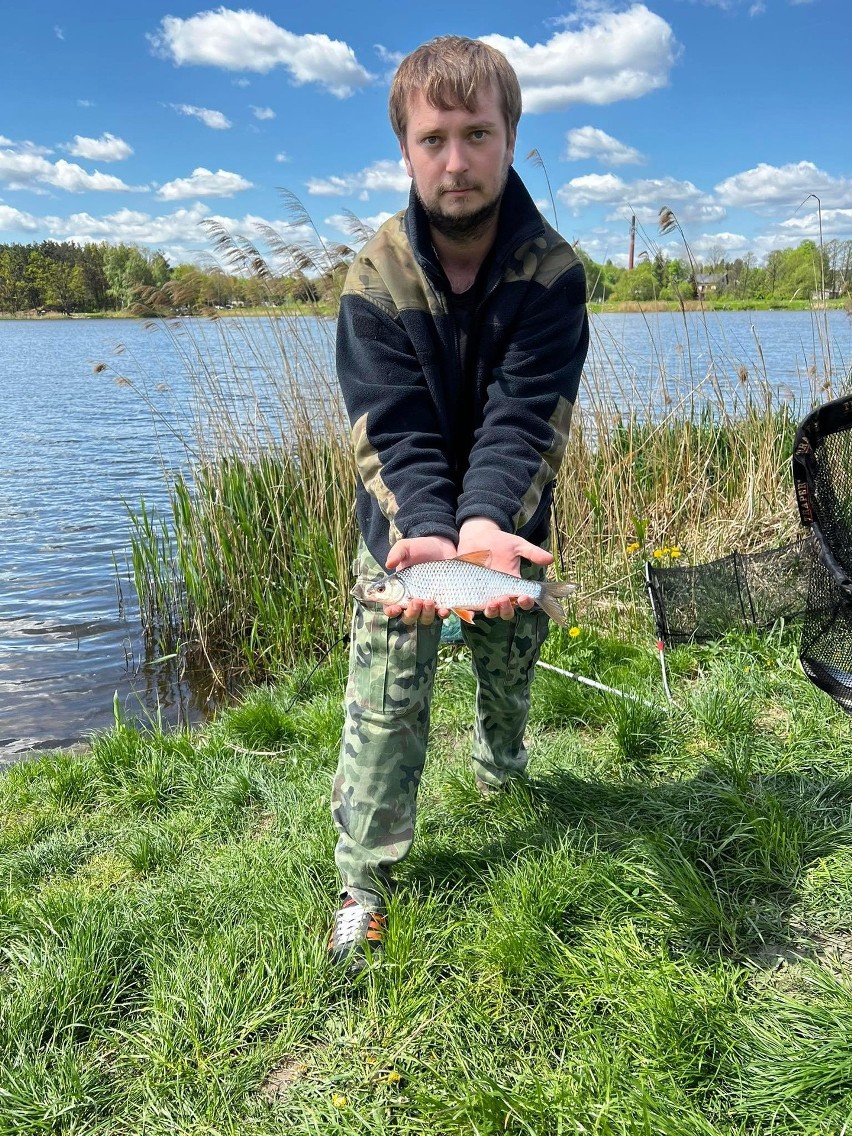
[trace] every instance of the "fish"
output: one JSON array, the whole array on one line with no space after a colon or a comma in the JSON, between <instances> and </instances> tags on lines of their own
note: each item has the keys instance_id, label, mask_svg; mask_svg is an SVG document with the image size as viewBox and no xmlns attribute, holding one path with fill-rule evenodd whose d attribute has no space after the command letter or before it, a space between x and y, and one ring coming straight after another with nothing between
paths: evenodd
<instances>
[{"instance_id":1,"label":"fish","mask_svg":"<svg viewBox=\"0 0 852 1136\"><path fill-rule=\"evenodd\" d=\"M386 605L405 604L411 599L431 600L439 607L449 608L465 623L473 623L475 612L482 611L489 602L501 596L530 596L545 613L560 626L567 626L567 618L558 600L576 591L576 585L565 582L527 580L489 568L490 552L483 550L447 559L418 563L365 584L358 583L351 593L359 600Z\"/></svg>"}]
</instances>

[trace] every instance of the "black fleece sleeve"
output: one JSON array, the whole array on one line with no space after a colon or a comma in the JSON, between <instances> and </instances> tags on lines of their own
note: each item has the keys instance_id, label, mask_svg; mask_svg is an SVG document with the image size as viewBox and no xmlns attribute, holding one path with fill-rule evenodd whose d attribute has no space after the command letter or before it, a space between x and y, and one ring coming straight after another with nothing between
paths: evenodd
<instances>
[{"instance_id":1,"label":"black fleece sleeve","mask_svg":"<svg viewBox=\"0 0 852 1136\"><path fill-rule=\"evenodd\" d=\"M477 515L493 519L503 531L518 532L536 511L545 487L554 477L563 456L569 423L588 347L588 321L585 299L585 277L582 265L577 262L547 288L531 290L500 366L495 368L488 392L481 428L477 430L457 509L457 524Z\"/></svg>"},{"instance_id":2,"label":"black fleece sleeve","mask_svg":"<svg viewBox=\"0 0 852 1136\"><path fill-rule=\"evenodd\" d=\"M374 496L387 519L402 537L438 535L457 541L456 491L448 464L434 400L407 332L391 315L358 295L343 295L339 314L337 337L337 373L350 421L358 473L367 491Z\"/></svg>"}]
</instances>

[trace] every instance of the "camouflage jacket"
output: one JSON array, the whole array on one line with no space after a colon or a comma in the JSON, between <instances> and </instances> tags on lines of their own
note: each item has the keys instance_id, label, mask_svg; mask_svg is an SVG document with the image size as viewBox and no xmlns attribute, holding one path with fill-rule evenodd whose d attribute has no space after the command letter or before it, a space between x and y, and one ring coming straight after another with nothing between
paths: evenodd
<instances>
[{"instance_id":1,"label":"camouflage jacket","mask_svg":"<svg viewBox=\"0 0 852 1136\"><path fill-rule=\"evenodd\" d=\"M572 248L541 216L518 175L510 169L484 289L469 336L463 373L449 297L450 287L432 246L428 221L412 190L408 208L387 221L358 254L347 275L340 307L337 336L337 372L350 420L358 472L357 513L362 534L374 558L384 564L390 545L402 537L441 535L457 541L460 523L474 515L492 518L503 529L540 544L548 535L552 483L562 459L588 341L584 268Z\"/></svg>"}]
</instances>

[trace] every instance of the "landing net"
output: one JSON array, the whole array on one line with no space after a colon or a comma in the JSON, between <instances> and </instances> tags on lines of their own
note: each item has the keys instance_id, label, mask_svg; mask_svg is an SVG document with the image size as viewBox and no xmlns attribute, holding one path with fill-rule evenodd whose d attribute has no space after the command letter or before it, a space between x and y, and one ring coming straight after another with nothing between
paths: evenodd
<instances>
[{"instance_id":1,"label":"landing net","mask_svg":"<svg viewBox=\"0 0 852 1136\"><path fill-rule=\"evenodd\" d=\"M747 555L736 553L703 565L681 568L646 566L646 579L658 636L665 645L715 640L733 629L767 630L780 620L801 622L800 662L806 675L848 712L852 714L852 396L846 395L817 408L802 421L794 439L793 480L804 533L801 538L778 549Z\"/></svg>"}]
</instances>

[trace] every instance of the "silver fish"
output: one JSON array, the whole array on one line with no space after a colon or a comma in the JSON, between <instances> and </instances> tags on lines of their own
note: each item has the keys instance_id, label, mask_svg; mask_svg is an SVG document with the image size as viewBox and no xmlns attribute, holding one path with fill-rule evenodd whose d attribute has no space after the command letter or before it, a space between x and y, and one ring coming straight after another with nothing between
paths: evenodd
<instances>
[{"instance_id":1,"label":"silver fish","mask_svg":"<svg viewBox=\"0 0 852 1136\"><path fill-rule=\"evenodd\" d=\"M501 596L530 596L549 617L562 626L567 626L567 617L557 600L575 591L575 585L564 582L527 580L487 568L490 552L484 551L449 559L419 563L380 578L367 584L357 584L352 593L360 600L387 605L405 604L412 599L431 600L439 607L451 609L465 622L472 623L474 612L483 610L488 603Z\"/></svg>"}]
</instances>

